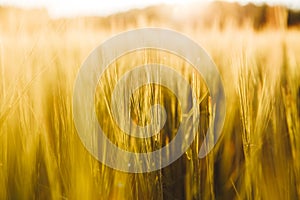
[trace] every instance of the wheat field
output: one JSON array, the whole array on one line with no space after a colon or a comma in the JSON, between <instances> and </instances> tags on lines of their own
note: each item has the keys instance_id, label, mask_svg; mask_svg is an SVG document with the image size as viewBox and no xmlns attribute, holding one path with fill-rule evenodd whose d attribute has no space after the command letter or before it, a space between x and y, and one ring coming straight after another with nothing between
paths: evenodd
<instances>
[{"instance_id":1,"label":"wheat field","mask_svg":"<svg viewBox=\"0 0 300 200\"><path fill-rule=\"evenodd\" d=\"M14 32L0 31L0 194L0 199L280 199L300 199L300 193L300 69L300 31L296 29L268 29L257 31L250 28L217 30L204 30L188 27L178 30L194 40L207 50L221 73L226 94L226 117L221 137L212 152L202 159L198 158L198 149L203 140L203 134L213 116L206 88L200 76L187 69L180 61L176 61L179 70L183 70L187 77L196 76L191 82L196 91L202 116L196 139L186 153L168 167L153 172L136 174L122 172L109 168L91 156L81 143L74 125L72 113L72 98L75 79L83 61L95 47L112 35L135 27L90 30L69 28L68 24L62 23L62 28L54 28L47 24L36 31L28 31L20 25L18 30ZM164 145L171 139L180 119L180 108L173 94L154 85L149 85L135 93L132 112L142 126L147 123L147 106L157 102L163 104L167 110L168 121L159 137L141 141L134 141L128 136L124 136L113 126L100 121L106 128L110 138L122 148L133 151L151 151ZM121 59L117 65L107 72L102 81L104 87L97 103L99 115L105 113L108 119L111 117L104 102L111 92L113 81L119 77L114 72L119 65L120 72L128 70L127 61ZM143 51L145 57L150 58L161 55ZM142 55L130 59L143 59ZM144 59L138 62L148 62ZM149 102L141 101L146 98ZM164 95L157 96L158 92Z\"/></svg>"}]
</instances>

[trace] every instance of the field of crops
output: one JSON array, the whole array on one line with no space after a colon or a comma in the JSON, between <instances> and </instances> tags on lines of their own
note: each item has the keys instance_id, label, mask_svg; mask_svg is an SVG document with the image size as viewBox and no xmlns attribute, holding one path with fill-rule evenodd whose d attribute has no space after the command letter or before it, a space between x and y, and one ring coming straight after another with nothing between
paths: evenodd
<instances>
[{"instance_id":1,"label":"field of crops","mask_svg":"<svg viewBox=\"0 0 300 200\"><path fill-rule=\"evenodd\" d=\"M121 172L107 167L90 155L79 139L73 120L72 109L72 100L74 83L81 64L93 49L106 39L120 31L116 29L99 30L69 29L65 27L63 31L46 26L35 32L30 32L21 28L15 33L0 31L0 195L0 199L300 199L300 193L300 67L300 33L297 29L286 30L268 29L257 32L251 29L200 30L189 27L179 31L195 41L205 49L212 58L220 72L226 94L226 117L221 137L212 152L202 159L198 159L198 152L209 122L214 116L214 106L210 104L209 95L201 77L172 56L165 57L177 65L176 69L187 76L197 95L201 116L196 138L187 152L172 164L158 171L136 174ZM146 152L155 150L168 143L174 136L180 120L180 106L174 95L167 90L156 85L149 85L137 90L132 101L132 114L139 125L148 124L148 108L155 103L163 104L167 112L167 122L158 136L139 141L126 135L110 124L111 114L106 102L119 75L127 71L132 60L146 64L150 60L163 54L146 51L131 57L118 60L116 65L106 72L96 97L97 114L106 116L104 121L98 120L105 128L109 138L122 149L138 152Z\"/></svg>"}]
</instances>

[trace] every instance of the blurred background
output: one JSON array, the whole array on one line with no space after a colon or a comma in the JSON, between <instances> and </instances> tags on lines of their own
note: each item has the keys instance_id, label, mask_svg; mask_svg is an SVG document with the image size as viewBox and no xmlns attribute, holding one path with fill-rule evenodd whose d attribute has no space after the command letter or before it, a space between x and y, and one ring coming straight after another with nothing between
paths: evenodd
<instances>
[{"instance_id":1,"label":"blurred background","mask_svg":"<svg viewBox=\"0 0 300 200\"><path fill-rule=\"evenodd\" d=\"M199 1L195 0L183 1L178 0L172 1L165 0L147 1L138 1L132 0L124 1L116 0L108 2L96 1L90 0L85 2L81 1L77 1L61 3L60 1L49 1L45 0L41 1L33 0L28 1L16 0L1 2L1 29L3 33L20 33L20 31L36 32L47 28L53 30L60 28L60 30L75 29L98 31L102 30L109 31L124 30L132 28L147 26L161 26L179 30L183 30L187 28L193 30L224 30L227 28L252 28L256 30L260 30L268 28L278 29L291 28L296 28L299 24L299 15L300 3L292 0L288 1L249 1L243 0L234 2L224 1Z\"/></svg>"}]
</instances>

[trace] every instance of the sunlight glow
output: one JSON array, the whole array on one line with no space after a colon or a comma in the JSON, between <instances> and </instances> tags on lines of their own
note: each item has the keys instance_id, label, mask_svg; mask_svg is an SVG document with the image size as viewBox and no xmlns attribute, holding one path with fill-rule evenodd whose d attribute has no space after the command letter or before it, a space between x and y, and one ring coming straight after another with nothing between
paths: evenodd
<instances>
[{"instance_id":1,"label":"sunlight glow","mask_svg":"<svg viewBox=\"0 0 300 200\"><path fill-rule=\"evenodd\" d=\"M66 16L87 15L107 15L118 12L126 11L133 8L142 8L153 5L162 4L185 4L194 2L205 3L213 1L214 0L145 0L141 1L137 0L112 0L108 1L104 0L88 0L84 1L80 0L67 1L53 0L0 0L0 5L13 5L21 7L29 8L34 7L44 7L48 10L50 15L54 17ZM246 4L252 2L257 4L261 4L266 1L269 4L280 4L285 5L291 8L300 8L300 1L296 0L263 0L265 1L257 0L224 0L230 2L238 2L242 4Z\"/></svg>"}]
</instances>

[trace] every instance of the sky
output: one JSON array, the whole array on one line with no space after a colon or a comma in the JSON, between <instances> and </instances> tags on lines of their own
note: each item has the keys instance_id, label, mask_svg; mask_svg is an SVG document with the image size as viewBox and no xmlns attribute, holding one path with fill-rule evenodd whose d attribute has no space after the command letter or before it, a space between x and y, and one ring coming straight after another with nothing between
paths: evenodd
<instances>
[{"instance_id":1,"label":"sky","mask_svg":"<svg viewBox=\"0 0 300 200\"><path fill-rule=\"evenodd\" d=\"M9 5L21 7L26 8L38 8L42 7L46 8L51 16L56 17L64 17L80 15L107 15L118 12L128 10L134 8L141 8L146 7L152 5L164 3L165 4L185 4L195 2L209 2L214 0L0 0L0 5ZM264 2L272 5L279 4L287 6L293 8L300 9L300 0L242 0L225 0L231 2L238 2L242 4L246 4L249 2L260 4Z\"/></svg>"}]
</instances>

